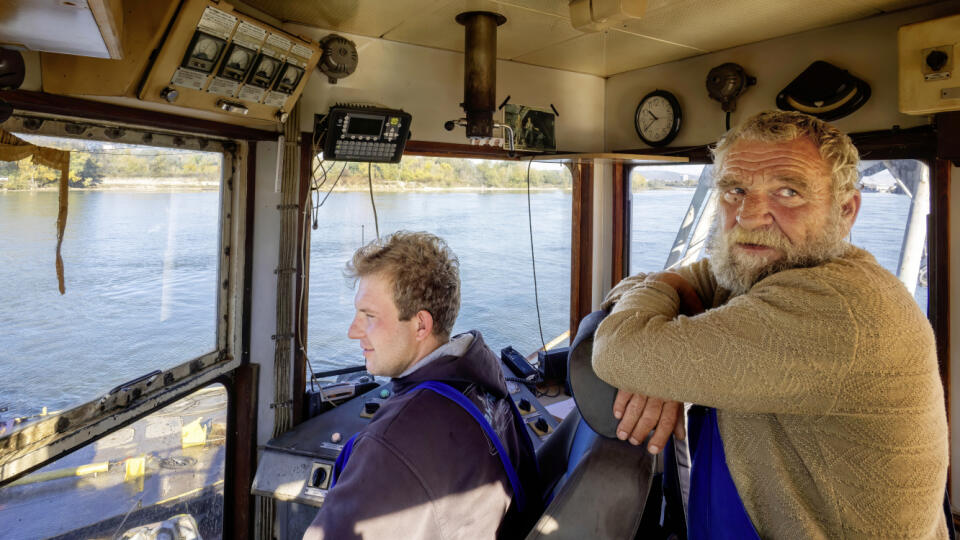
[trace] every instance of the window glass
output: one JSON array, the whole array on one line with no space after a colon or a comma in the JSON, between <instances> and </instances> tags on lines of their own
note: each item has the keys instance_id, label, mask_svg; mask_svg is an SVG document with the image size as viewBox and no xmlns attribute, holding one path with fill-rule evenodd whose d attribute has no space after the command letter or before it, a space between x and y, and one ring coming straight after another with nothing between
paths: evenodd
<instances>
[{"instance_id":1,"label":"window glass","mask_svg":"<svg viewBox=\"0 0 960 540\"><path fill-rule=\"evenodd\" d=\"M222 154L88 141L19 135L36 144L71 149L69 211L62 251L65 268L66 295L59 295L54 265L59 172L26 161L0 164L0 258L4 282L0 290L0 363L9 375L0 379L0 423L76 406L149 371L168 368L215 349L221 168Z\"/></svg>"},{"instance_id":2,"label":"window glass","mask_svg":"<svg viewBox=\"0 0 960 540\"><path fill-rule=\"evenodd\" d=\"M920 259L919 270L915 272L907 271L914 278L900 277L915 284L915 297L924 312L927 306L926 251L926 215L929 211L929 175L927 165L915 160L892 160L888 161L862 161L861 166L862 175L861 182L862 203L860 211L851 233L851 243L870 251L880 264L894 275L898 275L902 257L912 256ZM913 203L912 195L918 189L927 202L914 209L924 215L911 232L907 229ZM905 244L912 252L904 253ZM913 236L905 243L904 239Z\"/></svg>"},{"instance_id":3,"label":"window glass","mask_svg":"<svg viewBox=\"0 0 960 540\"><path fill-rule=\"evenodd\" d=\"M0 537L24 539L58 538L111 539L151 538L187 538L220 539L222 534L227 392L222 385L217 384L198 391L126 427L120 429L0 489L0 520L4 525ZM179 536L162 534L163 528L178 527ZM184 534L192 528L199 536Z\"/></svg>"},{"instance_id":4,"label":"window glass","mask_svg":"<svg viewBox=\"0 0 960 540\"><path fill-rule=\"evenodd\" d=\"M397 230L427 231L444 238L459 258L461 277L461 308L453 334L477 328L495 352L510 344L526 356L541 347L531 262L526 185L527 163L413 157L407 156L397 165L372 165L375 200L381 236ZM357 248L375 237L374 219L367 187L367 164L348 164L334 192L316 212L317 229L311 232L308 355L315 371L365 363L358 344L345 335L354 315L353 300L355 288L343 275L344 266ZM533 233L543 339L548 343L559 337L556 347L566 345L569 320L571 210L571 174L563 166L534 163L530 169ZM327 182L320 190L321 201L345 165L324 163L329 169Z\"/></svg>"},{"instance_id":5,"label":"window glass","mask_svg":"<svg viewBox=\"0 0 960 540\"><path fill-rule=\"evenodd\" d=\"M632 168L630 175L631 208L630 253L630 273L659 271L663 269L688 209L704 165L682 164L676 165L639 166Z\"/></svg>"}]
</instances>

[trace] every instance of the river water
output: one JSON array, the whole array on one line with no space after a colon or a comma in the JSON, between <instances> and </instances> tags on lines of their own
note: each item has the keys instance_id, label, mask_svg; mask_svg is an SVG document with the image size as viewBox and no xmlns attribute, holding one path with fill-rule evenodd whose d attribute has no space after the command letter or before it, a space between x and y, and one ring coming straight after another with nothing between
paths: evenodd
<instances>
[{"instance_id":1,"label":"river water","mask_svg":"<svg viewBox=\"0 0 960 540\"><path fill-rule=\"evenodd\" d=\"M0 393L0 418L34 414L46 405L52 411L91 400L118 384L155 369L166 369L214 349L219 194L210 192L174 193L98 191L70 192L70 213L64 248L67 295L57 294L54 264L56 194L51 192L0 192ZM460 258L463 287L461 312L454 332L478 328L495 351L509 344L525 354L541 346L531 264L526 193L478 193L391 193L376 195L381 234L400 229L431 231L445 238ZM345 337L352 315L353 285L342 276L343 265L355 249L375 234L368 195L337 192L319 209L317 227L312 233L308 339L307 345L312 365L318 370L363 363L358 345ZM537 282L544 341L562 334L569 324L570 192L549 191L531 195ZM689 189L643 191L633 195L632 270L661 269L693 191ZM910 199L901 195L864 193L862 210L853 234L853 242L872 251L886 268L895 270ZM925 289L917 293L925 308Z\"/></svg>"}]
</instances>

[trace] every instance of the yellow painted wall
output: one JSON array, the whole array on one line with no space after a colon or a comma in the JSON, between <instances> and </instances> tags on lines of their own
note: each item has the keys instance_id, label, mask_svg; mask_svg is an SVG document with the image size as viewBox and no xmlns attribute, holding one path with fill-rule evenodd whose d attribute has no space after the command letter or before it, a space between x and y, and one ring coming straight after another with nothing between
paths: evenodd
<instances>
[{"instance_id":1,"label":"yellow painted wall","mask_svg":"<svg viewBox=\"0 0 960 540\"><path fill-rule=\"evenodd\" d=\"M429 48L346 34L341 34L358 44L359 60L357 71L334 85L327 82L326 77L314 70L301 100L301 124L304 130L312 130L313 114L326 112L336 102L370 102L403 109L413 115L411 130L413 139L454 143L467 143L462 127L448 133L442 126L445 121L462 117L464 113L458 104L463 101L463 53ZM560 114L556 124L558 148L567 151L600 151L603 147L603 120L604 78L505 61L497 61L497 104L510 94L512 103L549 109L552 102ZM287 24L285 29L317 40L330 33Z\"/></svg>"},{"instance_id":2,"label":"yellow painted wall","mask_svg":"<svg viewBox=\"0 0 960 540\"><path fill-rule=\"evenodd\" d=\"M731 120L731 125L753 113L776 108L775 100L778 93L815 60L824 60L849 71L871 85L872 95L864 106L849 116L836 121L835 126L849 132L889 129L896 124L904 128L927 123L927 117L903 115L898 112L897 30L899 26L960 12L960 1L951 1L921 8L894 13L734 48L719 52L616 75L607 80L605 95L605 115L606 151L645 148L635 131L633 118L640 99L654 89L665 89L675 94L683 107L683 124L672 146L700 145L715 142L724 132L724 115L719 103L708 96L705 83L709 69L726 62L738 63L759 81L741 96Z\"/></svg>"}]
</instances>

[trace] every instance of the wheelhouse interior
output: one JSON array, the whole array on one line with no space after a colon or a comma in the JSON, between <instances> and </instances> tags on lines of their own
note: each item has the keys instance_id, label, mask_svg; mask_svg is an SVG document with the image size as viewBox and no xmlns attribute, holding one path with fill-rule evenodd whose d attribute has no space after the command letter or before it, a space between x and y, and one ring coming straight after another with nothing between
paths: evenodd
<instances>
[{"instance_id":1,"label":"wheelhouse interior","mask_svg":"<svg viewBox=\"0 0 960 540\"><path fill-rule=\"evenodd\" d=\"M426 229L448 238L460 258L465 291L459 330L479 327L496 351L512 346L504 365L542 370L620 278L697 260L711 221L711 144L744 117L781 106L836 116L832 123L850 134L860 150L864 213L851 241L866 247L914 293L934 327L949 419L960 404L951 394L960 352L950 311L960 298L952 284L960 251L953 246L951 212L960 202L949 186L960 165L959 1L908 0L784 2L679 0L340 0L309 2L286 0L89 0L36 2L0 0L0 48L0 93L0 260L9 272L0 318L10 330L0 344L0 512L10 538L130 538L173 525L208 538L298 538L322 501L331 456L377 409L358 397L384 383L362 373L362 358L347 338L353 291L342 266L359 245L400 228ZM531 408L530 433L539 447L574 404L560 384L515 388ZM960 500L960 477L950 475L951 500ZM312 436L324 444L304 451L301 440Z\"/></svg>"}]
</instances>

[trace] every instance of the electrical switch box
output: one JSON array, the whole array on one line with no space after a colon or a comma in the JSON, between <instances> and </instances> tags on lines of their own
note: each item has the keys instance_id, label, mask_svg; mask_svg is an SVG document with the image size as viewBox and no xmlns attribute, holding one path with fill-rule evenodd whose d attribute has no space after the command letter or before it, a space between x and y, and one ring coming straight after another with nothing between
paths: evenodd
<instances>
[{"instance_id":1,"label":"electrical switch box","mask_svg":"<svg viewBox=\"0 0 960 540\"><path fill-rule=\"evenodd\" d=\"M898 33L899 63L899 108L902 113L921 115L960 110L960 76L957 72L960 66L956 60L960 38L960 14L948 17L902 26Z\"/></svg>"}]
</instances>

